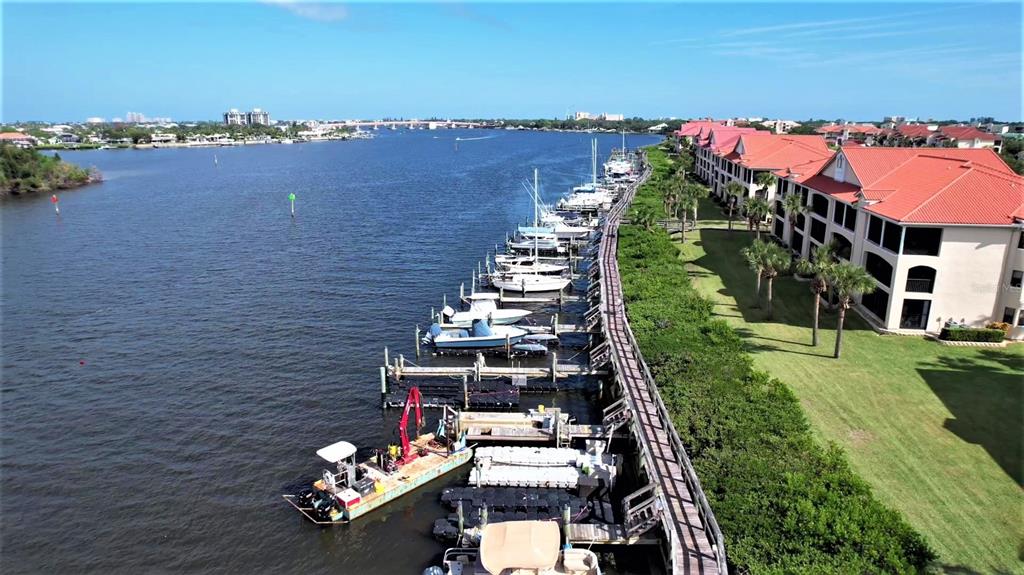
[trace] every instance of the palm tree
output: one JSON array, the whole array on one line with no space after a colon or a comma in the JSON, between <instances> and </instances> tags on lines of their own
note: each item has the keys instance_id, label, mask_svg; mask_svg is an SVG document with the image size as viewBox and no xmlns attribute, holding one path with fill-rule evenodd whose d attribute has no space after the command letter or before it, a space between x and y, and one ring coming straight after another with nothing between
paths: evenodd
<instances>
[{"instance_id":1,"label":"palm tree","mask_svg":"<svg viewBox=\"0 0 1024 575\"><path fill-rule=\"evenodd\" d=\"M834 358L840 358L843 330L846 311L851 305L853 298L859 294L865 294L873 292L877 286L873 277L863 268L848 262L843 261L835 264L832 268L830 274L830 282L838 298L840 311L837 326L837 331Z\"/></svg>"},{"instance_id":2,"label":"palm tree","mask_svg":"<svg viewBox=\"0 0 1024 575\"><path fill-rule=\"evenodd\" d=\"M755 238L759 240L760 226L762 221L770 212L770 207L764 199L756 197L747 201L745 205L746 214L755 231Z\"/></svg>"},{"instance_id":3,"label":"palm tree","mask_svg":"<svg viewBox=\"0 0 1024 575\"><path fill-rule=\"evenodd\" d=\"M773 280L781 273L789 269L792 264L791 257L787 250L775 242L761 242L765 244L764 249L759 250L759 254L762 259L762 274L767 281L767 320L773 319Z\"/></svg>"},{"instance_id":4,"label":"palm tree","mask_svg":"<svg viewBox=\"0 0 1024 575\"><path fill-rule=\"evenodd\" d=\"M687 222L687 215L690 210L695 210L697 206L698 201L695 196L688 194L683 194L677 207L677 216L681 221L681 243L685 243L685 230Z\"/></svg>"},{"instance_id":5,"label":"palm tree","mask_svg":"<svg viewBox=\"0 0 1024 575\"><path fill-rule=\"evenodd\" d=\"M656 223L658 219L655 209L648 205L644 205L637 208L633 218L633 223L641 226L649 232Z\"/></svg>"},{"instance_id":6,"label":"palm tree","mask_svg":"<svg viewBox=\"0 0 1024 575\"><path fill-rule=\"evenodd\" d=\"M709 197L710 190L705 186L698 184L688 184L684 189L686 194L695 199L692 205L693 217L695 228L697 223L699 200Z\"/></svg>"},{"instance_id":7,"label":"palm tree","mask_svg":"<svg viewBox=\"0 0 1024 575\"><path fill-rule=\"evenodd\" d=\"M729 207L729 231L732 231L733 227L733 212L738 203L740 197L745 196L746 188L737 182L734 181L727 184L724 191L726 196Z\"/></svg>"},{"instance_id":8,"label":"palm tree","mask_svg":"<svg viewBox=\"0 0 1024 575\"><path fill-rule=\"evenodd\" d=\"M756 175L755 182L759 187L761 192L763 192L764 198L767 198L767 189L777 182L777 178L772 172L761 172Z\"/></svg>"},{"instance_id":9,"label":"palm tree","mask_svg":"<svg viewBox=\"0 0 1024 575\"><path fill-rule=\"evenodd\" d=\"M790 224L790 230L789 247L795 249L801 249L797 246L793 246L793 236L798 218L800 214L806 214L809 208L803 203L803 199L801 195L797 193L790 193L783 198L783 206Z\"/></svg>"},{"instance_id":10,"label":"palm tree","mask_svg":"<svg viewBox=\"0 0 1024 575\"><path fill-rule=\"evenodd\" d=\"M663 199L663 205L666 213L670 218L675 212L675 207L678 203L683 190L682 179L672 178L670 181Z\"/></svg>"},{"instance_id":11,"label":"palm tree","mask_svg":"<svg viewBox=\"0 0 1024 575\"><path fill-rule=\"evenodd\" d=\"M763 276L764 270L765 253L767 244L757 239L749 246L742 249L741 253L745 259L749 268L755 272L756 283L755 286L755 303L753 307L759 307L760 301L761 280Z\"/></svg>"},{"instance_id":12,"label":"palm tree","mask_svg":"<svg viewBox=\"0 0 1024 575\"><path fill-rule=\"evenodd\" d=\"M835 264L834 245L830 243L816 247L810 260L802 259L797 262L797 270L800 274L813 276L811 283L811 290L814 295L814 306L812 336L812 345L817 347L821 297L828 289L828 279Z\"/></svg>"}]
</instances>

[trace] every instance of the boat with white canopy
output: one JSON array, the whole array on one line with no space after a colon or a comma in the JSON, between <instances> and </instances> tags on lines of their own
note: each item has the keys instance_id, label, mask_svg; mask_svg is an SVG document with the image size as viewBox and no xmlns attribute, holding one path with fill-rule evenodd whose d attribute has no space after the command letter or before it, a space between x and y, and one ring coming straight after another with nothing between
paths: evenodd
<instances>
[{"instance_id":1,"label":"boat with white canopy","mask_svg":"<svg viewBox=\"0 0 1024 575\"><path fill-rule=\"evenodd\" d=\"M559 526L556 521L512 521L487 524L480 531L480 546L476 548L460 548L448 549L443 556L444 575L602 575L597 555L588 549L568 547L562 549Z\"/></svg>"},{"instance_id":2,"label":"boat with white canopy","mask_svg":"<svg viewBox=\"0 0 1024 575\"><path fill-rule=\"evenodd\" d=\"M473 322L477 320L487 320L493 325L507 325L514 324L531 314L529 310L519 309L506 309L497 307L494 299L471 300L469 311L456 311L449 306L445 306L442 311L443 316L449 324L459 327L467 328L472 327Z\"/></svg>"},{"instance_id":3,"label":"boat with white canopy","mask_svg":"<svg viewBox=\"0 0 1024 575\"><path fill-rule=\"evenodd\" d=\"M526 330L509 325L489 325L486 319L474 319L470 329L442 329L438 322L431 325L427 334L423 339L424 343L432 344L439 349L455 349L462 350L498 348L519 343L530 333Z\"/></svg>"}]
</instances>

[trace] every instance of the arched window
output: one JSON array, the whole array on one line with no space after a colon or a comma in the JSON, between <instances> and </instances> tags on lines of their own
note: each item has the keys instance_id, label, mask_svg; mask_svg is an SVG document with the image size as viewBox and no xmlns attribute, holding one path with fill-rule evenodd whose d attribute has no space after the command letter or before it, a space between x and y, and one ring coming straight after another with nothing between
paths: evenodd
<instances>
[{"instance_id":1,"label":"arched window","mask_svg":"<svg viewBox=\"0 0 1024 575\"><path fill-rule=\"evenodd\" d=\"M933 291L936 274L936 270L928 266L916 266L909 269L907 278L906 287L906 292L932 293Z\"/></svg>"}]
</instances>

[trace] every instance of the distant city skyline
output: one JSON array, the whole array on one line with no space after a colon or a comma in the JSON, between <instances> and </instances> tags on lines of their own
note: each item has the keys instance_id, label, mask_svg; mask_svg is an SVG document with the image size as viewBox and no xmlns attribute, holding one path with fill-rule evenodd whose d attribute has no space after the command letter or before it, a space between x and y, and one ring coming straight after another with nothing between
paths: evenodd
<instances>
[{"instance_id":1,"label":"distant city skyline","mask_svg":"<svg viewBox=\"0 0 1024 575\"><path fill-rule=\"evenodd\" d=\"M83 122L88 118L123 118L126 110L149 110L180 121L220 121L225 110L261 108L280 120L402 117L501 118L564 118L579 111L657 118L758 116L799 120L811 118L869 120L895 115L939 120L990 116L1003 121L1021 121L1021 8L1020 3L927 4L440 4L305 4L265 3L101 4L5 3L2 120ZM48 30L46 43L34 37L40 29ZM156 35L151 22L162 23Z\"/></svg>"}]
</instances>

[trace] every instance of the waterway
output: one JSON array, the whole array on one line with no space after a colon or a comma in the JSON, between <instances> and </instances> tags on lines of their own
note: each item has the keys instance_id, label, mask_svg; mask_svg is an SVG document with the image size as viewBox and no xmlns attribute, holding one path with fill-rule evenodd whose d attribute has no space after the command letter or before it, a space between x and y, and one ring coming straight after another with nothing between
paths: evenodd
<instances>
[{"instance_id":1,"label":"waterway","mask_svg":"<svg viewBox=\"0 0 1024 575\"><path fill-rule=\"evenodd\" d=\"M440 488L465 478L465 472L431 485L349 525L323 530L304 520L279 497L321 474L315 449L344 438L367 450L396 440L397 411L381 412L378 373L384 345L412 357L413 331L446 292L451 302L484 253L533 210L522 184L539 167L544 195L549 201L590 176L590 134L457 130L383 132L374 140L222 148L67 152L64 159L102 170L105 182L61 194L59 217L45 196L14 198L0 202L2 382L0 386L0 559L5 573L219 572L416 573L437 562L444 547L430 536L433 520L447 513L437 500ZM572 391L528 400L585 412L590 391ZM602 155L621 143L618 135L599 135ZM656 142L654 137L630 136L629 147ZM296 217L290 217L287 195L296 193Z\"/></svg>"}]
</instances>

